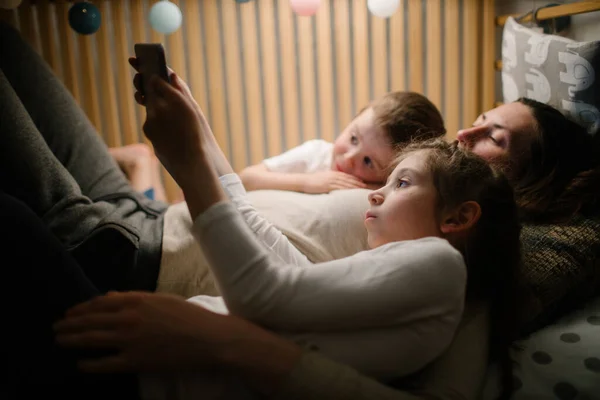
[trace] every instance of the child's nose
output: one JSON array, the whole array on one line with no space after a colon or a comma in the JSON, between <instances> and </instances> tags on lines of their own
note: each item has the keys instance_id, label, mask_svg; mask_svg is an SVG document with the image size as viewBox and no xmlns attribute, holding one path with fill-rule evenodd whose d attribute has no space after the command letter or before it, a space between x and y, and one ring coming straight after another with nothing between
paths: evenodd
<instances>
[{"instance_id":1,"label":"child's nose","mask_svg":"<svg viewBox=\"0 0 600 400\"><path fill-rule=\"evenodd\" d=\"M359 155L359 153L355 151L350 151L345 154L345 158L349 166L353 168Z\"/></svg>"},{"instance_id":2,"label":"child's nose","mask_svg":"<svg viewBox=\"0 0 600 400\"><path fill-rule=\"evenodd\" d=\"M457 135L457 139L460 143L465 144L474 142L480 138L486 133L488 128L484 125L476 126L464 129L458 131Z\"/></svg>"},{"instance_id":3,"label":"child's nose","mask_svg":"<svg viewBox=\"0 0 600 400\"><path fill-rule=\"evenodd\" d=\"M379 191L374 191L370 193L369 192L368 198L369 202L373 205L380 205L382 204L384 199L383 194Z\"/></svg>"}]
</instances>

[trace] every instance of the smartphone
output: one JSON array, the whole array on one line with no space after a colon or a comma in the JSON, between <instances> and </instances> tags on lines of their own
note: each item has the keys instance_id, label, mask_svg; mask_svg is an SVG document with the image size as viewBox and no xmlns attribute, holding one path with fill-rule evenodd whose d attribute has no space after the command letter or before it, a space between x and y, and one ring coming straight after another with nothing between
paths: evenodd
<instances>
[{"instance_id":1,"label":"smartphone","mask_svg":"<svg viewBox=\"0 0 600 400\"><path fill-rule=\"evenodd\" d=\"M149 82L152 75L157 75L166 81L170 83L164 48L161 43L139 43L134 45L135 54L139 64L139 71L142 77L141 88L141 92L143 96L148 92L145 85Z\"/></svg>"}]
</instances>

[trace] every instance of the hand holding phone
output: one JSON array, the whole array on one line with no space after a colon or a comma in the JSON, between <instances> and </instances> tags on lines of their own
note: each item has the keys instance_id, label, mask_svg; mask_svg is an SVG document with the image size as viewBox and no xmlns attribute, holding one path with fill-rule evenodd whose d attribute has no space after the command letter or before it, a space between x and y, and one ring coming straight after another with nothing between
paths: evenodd
<instances>
[{"instance_id":1,"label":"hand holding phone","mask_svg":"<svg viewBox=\"0 0 600 400\"><path fill-rule=\"evenodd\" d=\"M170 83L164 48L161 43L140 43L133 45L138 63L139 72L142 78L141 87L141 93L144 97L148 91L146 85L150 82L150 78L154 75L157 75L166 81Z\"/></svg>"}]
</instances>

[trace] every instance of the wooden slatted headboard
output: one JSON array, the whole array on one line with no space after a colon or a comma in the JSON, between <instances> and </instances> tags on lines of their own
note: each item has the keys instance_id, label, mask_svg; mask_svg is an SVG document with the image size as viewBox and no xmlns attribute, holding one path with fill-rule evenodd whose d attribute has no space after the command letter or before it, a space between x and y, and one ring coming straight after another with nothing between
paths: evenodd
<instances>
[{"instance_id":1,"label":"wooden slatted headboard","mask_svg":"<svg viewBox=\"0 0 600 400\"><path fill-rule=\"evenodd\" d=\"M68 25L66 16L71 3L66 0L25 0L17 11L0 11L0 17L14 24L44 57L74 95L109 146L115 146L142 141L141 128L145 117L143 109L133 102L131 82L133 70L126 64L136 42L159 42L165 45L169 64L189 83L195 97L206 113L221 145L237 170L313 138L332 140L363 105L390 90L411 90L425 94L440 108L445 118L449 138L453 138L460 127L471 123L480 112L493 106L494 100L494 4L494 0L402 0L400 9L390 19L380 19L368 13L367 0L323 0L315 17L298 17L290 11L289 0L253 0L244 4L231 0L170 0L181 7L184 18L182 29L166 37L151 30L146 19L149 9L156 0L92 0L100 9L103 16L101 29L92 36L79 36ZM175 183L165 174L168 193L175 193Z\"/></svg>"}]
</instances>

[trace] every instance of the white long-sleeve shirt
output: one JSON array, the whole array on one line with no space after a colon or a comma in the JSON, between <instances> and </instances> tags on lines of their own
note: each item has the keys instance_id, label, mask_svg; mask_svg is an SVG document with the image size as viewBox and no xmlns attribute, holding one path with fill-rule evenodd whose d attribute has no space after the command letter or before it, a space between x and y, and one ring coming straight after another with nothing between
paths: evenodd
<instances>
[{"instance_id":1,"label":"white long-sleeve shirt","mask_svg":"<svg viewBox=\"0 0 600 400\"><path fill-rule=\"evenodd\" d=\"M220 179L231 201L214 205L194 221L193 231L202 248L217 282L222 298L199 296L189 299L219 312L231 312L310 345L335 360L343 362L379 379L397 377L417 371L442 353L451 342L462 314L466 281L466 268L461 254L443 239L431 237L410 241L392 243L342 259L314 265L291 244L281 232L258 214L246 198L244 189L237 175L227 175Z\"/></svg>"},{"instance_id":2,"label":"white long-sleeve shirt","mask_svg":"<svg viewBox=\"0 0 600 400\"><path fill-rule=\"evenodd\" d=\"M214 311L224 313L231 312L262 324L312 348L329 358L341 362L378 379L402 376L420 369L441 354L451 342L462 315L466 280L466 270L462 256L444 239L432 238L393 243L338 260L313 264L289 242L286 236L258 213L249 202L238 175L221 176L221 182L231 201L214 205L196 219L191 227L211 268L223 297L197 296L189 300ZM170 398L252 398L254 394L233 376L203 371L197 374L173 377L140 375L142 397L147 400Z\"/></svg>"}]
</instances>

